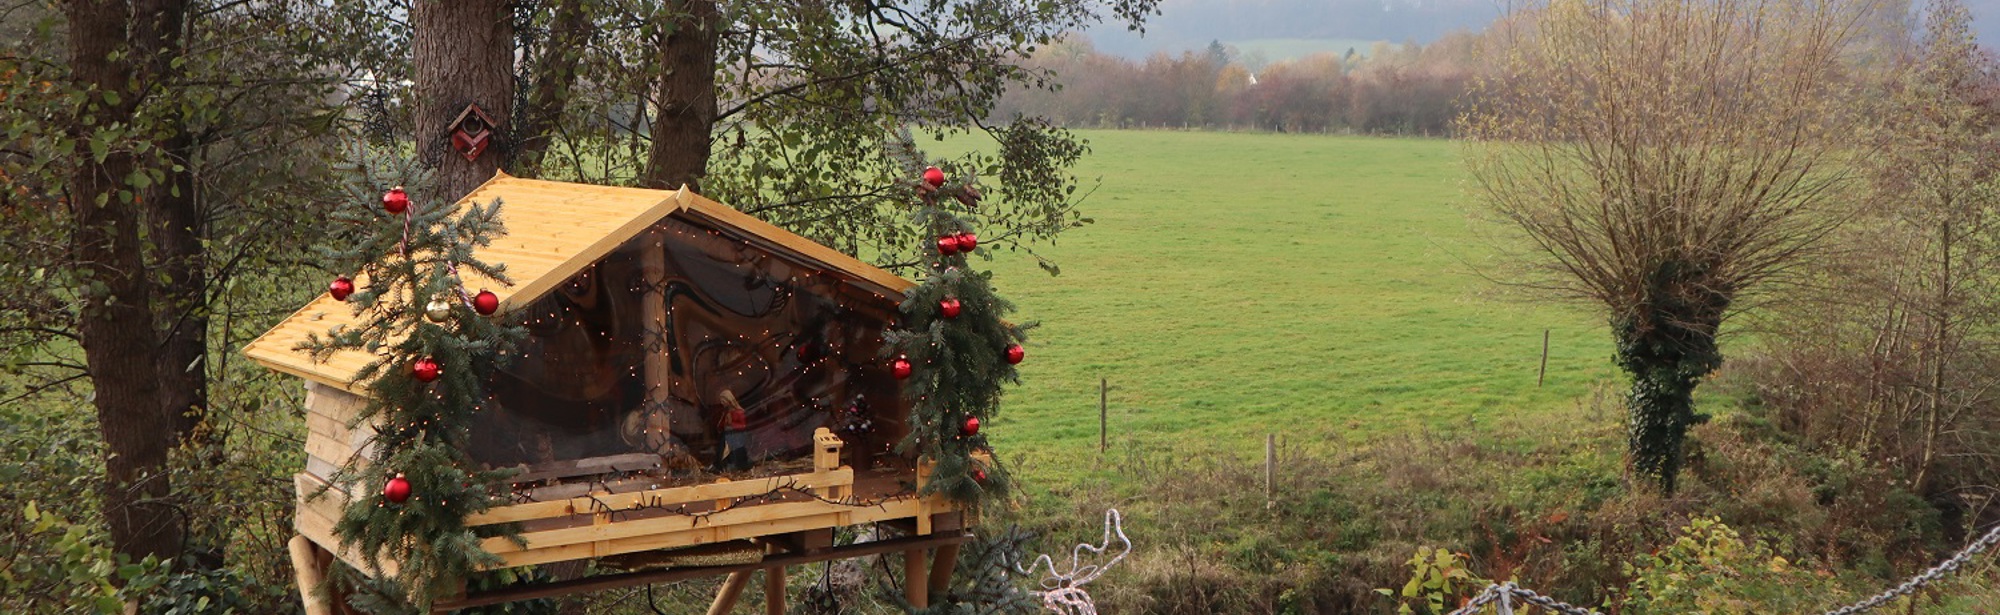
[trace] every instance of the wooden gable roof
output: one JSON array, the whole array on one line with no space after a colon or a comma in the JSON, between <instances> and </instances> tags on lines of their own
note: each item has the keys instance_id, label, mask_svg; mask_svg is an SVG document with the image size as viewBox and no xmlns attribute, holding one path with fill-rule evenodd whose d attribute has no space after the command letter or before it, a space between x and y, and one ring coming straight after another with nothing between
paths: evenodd
<instances>
[{"instance_id":1,"label":"wooden gable roof","mask_svg":"<svg viewBox=\"0 0 2000 615\"><path fill-rule=\"evenodd\" d=\"M916 285L898 276L689 191L617 187L516 178L502 172L461 199L458 203L503 201L501 216L508 232L475 253L486 262L503 263L515 286L484 285L501 298L501 313L535 301L665 217L677 214L725 232L741 233L743 238L782 256L831 270L876 293L899 294ZM372 358L361 351L346 351L316 362L305 352L294 349L312 334L360 324L352 308L324 293L246 346L243 352L248 358L271 369L351 391L362 392L354 377ZM480 288L479 281L466 280L468 287Z\"/></svg>"}]
</instances>

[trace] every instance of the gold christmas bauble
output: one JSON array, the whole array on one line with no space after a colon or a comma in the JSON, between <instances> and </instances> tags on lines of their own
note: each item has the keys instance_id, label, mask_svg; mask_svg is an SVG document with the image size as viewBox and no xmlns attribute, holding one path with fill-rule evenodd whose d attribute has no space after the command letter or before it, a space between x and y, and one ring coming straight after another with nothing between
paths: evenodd
<instances>
[{"instance_id":1,"label":"gold christmas bauble","mask_svg":"<svg viewBox=\"0 0 2000 615\"><path fill-rule=\"evenodd\" d=\"M450 304L442 300L434 300L426 306L426 317L431 321L435 323L442 323L450 317L451 308Z\"/></svg>"}]
</instances>

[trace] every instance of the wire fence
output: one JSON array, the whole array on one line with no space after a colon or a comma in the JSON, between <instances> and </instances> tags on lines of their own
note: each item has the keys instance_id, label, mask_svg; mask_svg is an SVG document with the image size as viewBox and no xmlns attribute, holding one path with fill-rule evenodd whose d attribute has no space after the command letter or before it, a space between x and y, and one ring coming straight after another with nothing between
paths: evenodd
<instances>
[{"instance_id":1,"label":"wire fence","mask_svg":"<svg viewBox=\"0 0 2000 615\"><path fill-rule=\"evenodd\" d=\"M1979 539L1969 544L1951 557L1889 589L1858 602L1825 612L1821 615L1857 615L1868 612L1901 597L1908 596L1929 585L1944 579L1961 568L1971 560L2000 543L2000 526L1995 526ZM1472 615L1485 612L1489 607L1499 615L1513 615L1515 608L1531 605L1566 615L1602 615L1596 611L1562 602L1509 582L1490 585L1459 609L1453 611L1448 615Z\"/></svg>"}]
</instances>

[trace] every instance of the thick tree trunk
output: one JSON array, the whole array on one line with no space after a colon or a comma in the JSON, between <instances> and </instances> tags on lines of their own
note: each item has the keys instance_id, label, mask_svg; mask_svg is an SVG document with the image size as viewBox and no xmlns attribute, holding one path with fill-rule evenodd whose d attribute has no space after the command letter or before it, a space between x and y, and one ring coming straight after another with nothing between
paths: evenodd
<instances>
[{"instance_id":1,"label":"thick tree trunk","mask_svg":"<svg viewBox=\"0 0 2000 615\"><path fill-rule=\"evenodd\" d=\"M436 199L455 200L492 177L496 170L506 167L512 147L510 133L515 91L515 74L513 69L514 33L510 4L505 0L418 0L412 3L413 51L416 144L422 160L437 169ZM478 158L468 161L452 148L449 125L470 104L477 104L494 122L492 142Z\"/></svg>"},{"instance_id":2,"label":"thick tree trunk","mask_svg":"<svg viewBox=\"0 0 2000 615\"><path fill-rule=\"evenodd\" d=\"M548 38L542 44L542 50L532 67L531 80L515 134L519 136L519 146L513 155L513 163L527 175L538 175L546 153L563 116L578 74L578 69L583 51L591 36L593 24L582 0L560 0L554 9Z\"/></svg>"},{"instance_id":3,"label":"thick tree trunk","mask_svg":"<svg viewBox=\"0 0 2000 615\"><path fill-rule=\"evenodd\" d=\"M640 184L660 188L676 188L684 184L699 192L711 152L711 132L717 113L715 69L720 14L713 0L673 0L667 13L673 21L671 32L663 42L660 51L661 80L657 114L651 126L651 150Z\"/></svg>"},{"instance_id":4,"label":"thick tree trunk","mask_svg":"<svg viewBox=\"0 0 2000 615\"><path fill-rule=\"evenodd\" d=\"M106 444L105 481L102 487L102 510L115 550L130 556L176 559L181 551L185 521L167 500L171 494L167 465L172 431L160 401L159 371L155 359L159 346L151 300L152 290L140 233L144 215L125 181L137 163L123 146L113 147L100 159L89 146L100 127L131 124L144 89L145 68L176 52L184 3L74 0L67 7L73 87L93 93L69 127L77 145L67 195L73 219L71 256L77 264L81 305L79 334L91 374L100 432ZM116 105L103 96L105 92L119 93Z\"/></svg>"},{"instance_id":5,"label":"thick tree trunk","mask_svg":"<svg viewBox=\"0 0 2000 615\"><path fill-rule=\"evenodd\" d=\"M157 359L162 409L171 425L176 442L187 442L195 436L205 418L207 403L206 333L208 328L206 255L202 243L205 233L194 192L195 186L191 174L167 169L167 180L146 192L144 204L150 219L155 265L165 286L157 288L155 304L162 345ZM191 137L179 131L162 144L171 159L185 167L194 145Z\"/></svg>"},{"instance_id":6,"label":"thick tree trunk","mask_svg":"<svg viewBox=\"0 0 2000 615\"><path fill-rule=\"evenodd\" d=\"M161 284L154 289L155 327L161 339L155 362L158 374L160 411L171 430L170 446L184 446L200 452L182 462L195 464L194 472L217 467L225 460L219 433L207 426L208 394L207 338L209 319L207 258L203 243L207 234L197 203L190 159L196 144L177 122L173 133L160 145L171 161L184 167L180 173L166 167L166 180L143 193L143 204L149 217L153 267ZM223 566L227 541L216 532L227 532L231 524L213 519L188 519L183 531L197 548L191 555L197 567L214 570Z\"/></svg>"}]
</instances>

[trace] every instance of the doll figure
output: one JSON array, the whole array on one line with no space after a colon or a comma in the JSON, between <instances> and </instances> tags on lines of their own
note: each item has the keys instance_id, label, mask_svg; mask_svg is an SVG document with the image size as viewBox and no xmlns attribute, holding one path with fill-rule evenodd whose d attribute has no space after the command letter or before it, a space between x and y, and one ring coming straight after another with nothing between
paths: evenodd
<instances>
[{"instance_id":1,"label":"doll figure","mask_svg":"<svg viewBox=\"0 0 2000 615\"><path fill-rule=\"evenodd\" d=\"M723 444L718 465L718 470L744 470L750 467L749 455L750 435L748 429L746 412L732 392L724 389L719 396L722 412L718 422Z\"/></svg>"}]
</instances>

